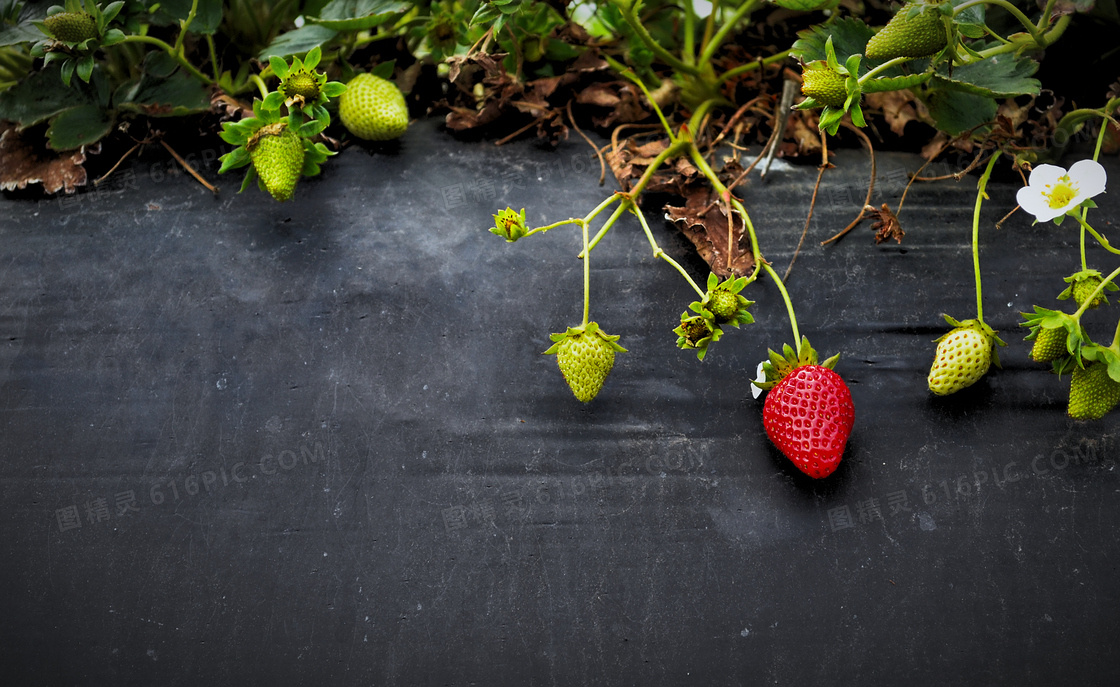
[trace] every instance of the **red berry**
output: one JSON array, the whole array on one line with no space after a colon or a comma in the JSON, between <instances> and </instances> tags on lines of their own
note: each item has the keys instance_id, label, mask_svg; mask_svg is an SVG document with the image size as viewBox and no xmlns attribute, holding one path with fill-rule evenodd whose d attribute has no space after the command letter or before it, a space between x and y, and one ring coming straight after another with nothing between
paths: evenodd
<instances>
[{"instance_id":1,"label":"red berry","mask_svg":"<svg viewBox=\"0 0 1120 687\"><path fill-rule=\"evenodd\" d=\"M854 408L849 389L841 377L829 368L819 365L804 365L794 369L768 392L763 409L763 424L768 437L798 469L814 478L823 478L831 474L839 465L854 423Z\"/></svg>"}]
</instances>

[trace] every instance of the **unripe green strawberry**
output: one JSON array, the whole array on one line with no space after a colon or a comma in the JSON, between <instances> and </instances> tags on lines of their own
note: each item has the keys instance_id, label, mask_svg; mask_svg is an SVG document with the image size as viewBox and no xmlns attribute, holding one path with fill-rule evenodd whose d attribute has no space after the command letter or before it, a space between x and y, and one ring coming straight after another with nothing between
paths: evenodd
<instances>
[{"instance_id":1,"label":"unripe green strawberry","mask_svg":"<svg viewBox=\"0 0 1120 687\"><path fill-rule=\"evenodd\" d=\"M994 347L999 340L990 329L975 320L968 320L957 324L953 330L939 339L934 361L927 379L929 390L936 395L947 395L955 393L975 383L987 372L993 360Z\"/></svg>"},{"instance_id":2,"label":"unripe green strawberry","mask_svg":"<svg viewBox=\"0 0 1120 687\"><path fill-rule=\"evenodd\" d=\"M581 327L570 328L564 333L550 335L554 344L544 354L556 354L559 368L576 398L585 403L590 401L597 395L613 366L616 351L626 350L615 342L620 337L608 335L601 331L595 321Z\"/></svg>"},{"instance_id":3,"label":"unripe green strawberry","mask_svg":"<svg viewBox=\"0 0 1120 687\"><path fill-rule=\"evenodd\" d=\"M252 163L265 189L278 201L282 202L290 199L301 174L305 153L302 139L283 122L262 127L253 137L247 145Z\"/></svg>"},{"instance_id":4,"label":"unripe green strawberry","mask_svg":"<svg viewBox=\"0 0 1120 687\"><path fill-rule=\"evenodd\" d=\"M842 107L847 99L847 93L845 85L846 77L829 68L823 62L818 66L814 65L803 70L802 94L812 98L823 105L834 107Z\"/></svg>"},{"instance_id":5,"label":"unripe green strawberry","mask_svg":"<svg viewBox=\"0 0 1120 687\"><path fill-rule=\"evenodd\" d=\"M706 305L708 309L714 316L717 323L721 324L730 322L737 315L739 308L739 298L736 294L726 290L716 290L711 292Z\"/></svg>"},{"instance_id":6,"label":"unripe green strawberry","mask_svg":"<svg viewBox=\"0 0 1120 687\"><path fill-rule=\"evenodd\" d=\"M1112 379L1108 373L1108 365L1102 362L1096 361L1087 364L1084 368L1076 368L1072 375L1068 412L1069 417L1078 420L1095 420L1104 416L1120 402L1120 383Z\"/></svg>"},{"instance_id":7,"label":"unripe green strawberry","mask_svg":"<svg viewBox=\"0 0 1120 687\"><path fill-rule=\"evenodd\" d=\"M71 43L80 43L88 39L96 37L98 33L97 23L93 16L85 12L60 12L44 18L44 25L52 36L60 41Z\"/></svg>"},{"instance_id":8,"label":"unripe green strawberry","mask_svg":"<svg viewBox=\"0 0 1120 687\"><path fill-rule=\"evenodd\" d=\"M1100 276L1087 276L1074 282L1072 289L1072 294L1075 301L1079 306L1083 305L1087 299L1091 297L1096 289L1100 286L1102 279ZM1107 303L1107 299L1103 288L1092 300L1088 306L1089 309L1097 308L1101 305Z\"/></svg>"},{"instance_id":9,"label":"unripe green strawberry","mask_svg":"<svg viewBox=\"0 0 1120 687\"><path fill-rule=\"evenodd\" d=\"M1040 327L1038 331L1029 357L1036 362L1049 362L1068 354L1067 343L1068 331L1063 327L1049 329Z\"/></svg>"},{"instance_id":10,"label":"unripe green strawberry","mask_svg":"<svg viewBox=\"0 0 1120 687\"><path fill-rule=\"evenodd\" d=\"M298 96L306 102L310 102L314 101L319 97L320 91L319 83L315 76L309 73L305 70L301 70L291 74L282 83L280 89L287 98L294 98Z\"/></svg>"},{"instance_id":11,"label":"unripe green strawberry","mask_svg":"<svg viewBox=\"0 0 1120 687\"><path fill-rule=\"evenodd\" d=\"M881 31L875 34L866 45L865 54L868 59L881 60L903 57L915 58L931 56L944 49L948 41L946 30L939 11L934 7L929 7L912 17L907 16L911 4L902 7Z\"/></svg>"},{"instance_id":12,"label":"unripe green strawberry","mask_svg":"<svg viewBox=\"0 0 1120 687\"><path fill-rule=\"evenodd\" d=\"M347 85L347 89L339 98L339 116L346 128L357 137L368 140L381 141L398 138L406 132L408 124L408 110L402 93L394 83L370 74L358 74Z\"/></svg>"}]
</instances>

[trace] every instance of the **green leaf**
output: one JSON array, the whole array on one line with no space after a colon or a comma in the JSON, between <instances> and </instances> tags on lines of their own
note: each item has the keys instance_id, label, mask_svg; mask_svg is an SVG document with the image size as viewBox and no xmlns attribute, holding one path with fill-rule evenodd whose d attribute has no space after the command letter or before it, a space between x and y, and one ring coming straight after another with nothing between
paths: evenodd
<instances>
[{"instance_id":1,"label":"green leaf","mask_svg":"<svg viewBox=\"0 0 1120 687\"><path fill-rule=\"evenodd\" d=\"M992 98L949 88L934 88L928 95L926 104L930 114L936 122L937 128L951 136L955 136L993 120L997 111L997 102Z\"/></svg>"},{"instance_id":2,"label":"green leaf","mask_svg":"<svg viewBox=\"0 0 1120 687\"><path fill-rule=\"evenodd\" d=\"M17 122L20 128L26 128L42 122L60 112L80 104L92 103L93 99L84 91L68 88L61 83L57 69L51 68L34 72L17 85L0 94L0 118Z\"/></svg>"},{"instance_id":3,"label":"green leaf","mask_svg":"<svg viewBox=\"0 0 1120 687\"><path fill-rule=\"evenodd\" d=\"M326 83L322 88L322 93L329 98L336 98L346 91L346 85L340 82L331 81Z\"/></svg>"},{"instance_id":4,"label":"green leaf","mask_svg":"<svg viewBox=\"0 0 1120 687\"><path fill-rule=\"evenodd\" d=\"M199 0L196 15L188 29L190 33L207 34L215 34L222 20L223 12L223 4L221 0ZM147 2L149 8L158 5L158 9L151 14L151 22L158 26L173 26L178 27L181 20L185 20L188 16L192 5L192 0L161 0L157 2Z\"/></svg>"},{"instance_id":5,"label":"green leaf","mask_svg":"<svg viewBox=\"0 0 1120 687\"><path fill-rule=\"evenodd\" d=\"M143 114L154 117L176 117L208 110L210 106L210 96L207 87L185 71L179 71L166 78L157 78L145 73L138 83L134 82L125 88L119 89L115 97L119 109Z\"/></svg>"},{"instance_id":6,"label":"green leaf","mask_svg":"<svg viewBox=\"0 0 1120 687\"><path fill-rule=\"evenodd\" d=\"M281 34L266 48L257 56L263 61L268 60L272 55L284 57L299 54L303 54L315 47L323 45L337 36L338 32L333 29L316 24L308 24L303 27Z\"/></svg>"},{"instance_id":7,"label":"green leaf","mask_svg":"<svg viewBox=\"0 0 1120 687\"><path fill-rule=\"evenodd\" d=\"M1037 95L1040 91L1040 81L1031 77L1038 69L1039 64L1030 58L1018 57L1010 53L1003 53L981 61L954 67L950 76L948 64L939 65L935 79L949 86L977 95L995 98L1003 98L1026 94Z\"/></svg>"},{"instance_id":8,"label":"green leaf","mask_svg":"<svg viewBox=\"0 0 1120 687\"><path fill-rule=\"evenodd\" d=\"M799 39L793 43L791 54L803 63L807 63L820 60L827 60L826 43L831 38L837 61L844 64L852 55L862 55L868 41L875 33L873 29L857 18L849 17L828 25L818 25L798 33Z\"/></svg>"},{"instance_id":9,"label":"green leaf","mask_svg":"<svg viewBox=\"0 0 1120 687\"><path fill-rule=\"evenodd\" d=\"M102 47L109 47L125 41L126 35L119 29L114 28L107 31L101 41Z\"/></svg>"},{"instance_id":10,"label":"green leaf","mask_svg":"<svg viewBox=\"0 0 1120 687\"><path fill-rule=\"evenodd\" d=\"M390 61L380 63L373 68L370 72L370 74L387 80L391 79L395 70L395 60L388 60Z\"/></svg>"},{"instance_id":11,"label":"green leaf","mask_svg":"<svg viewBox=\"0 0 1120 687\"><path fill-rule=\"evenodd\" d=\"M329 123L328 121L316 120L312 120L302 125L298 131L298 134L303 137L308 138L316 135L324 130Z\"/></svg>"},{"instance_id":12,"label":"green leaf","mask_svg":"<svg viewBox=\"0 0 1120 687\"><path fill-rule=\"evenodd\" d=\"M76 67L76 63L74 59L70 58L63 61L60 68L60 76L63 83L66 87L70 85L71 79Z\"/></svg>"},{"instance_id":13,"label":"green leaf","mask_svg":"<svg viewBox=\"0 0 1120 687\"><path fill-rule=\"evenodd\" d=\"M281 80L287 79L290 73L287 62L282 58L276 55L269 56L268 62L274 74Z\"/></svg>"},{"instance_id":14,"label":"green leaf","mask_svg":"<svg viewBox=\"0 0 1120 687\"><path fill-rule=\"evenodd\" d=\"M243 179L242 184L238 192L240 193L245 191L254 180L257 180L257 173L254 166L250 165L247 169L246 173Z\"/></svg>"},{"instance_id":15,"label":"green leaf","mask_svg":"<svg viewBox=\"0 0 1120 687\"><path fill-rule=\"evenodd\" d=\"M321 50L320 46L314 46L306 55L304 61L304 68L309 71L313 70L319 63L321 59Z\"/></svg>"},{"instance_id":16,"label":"green leaf","mask_svg":"<svg viewBox=\"0 0 1120 687\"><path fill-rule=\"evenodd\" d=\"M43 38L43 34L33 22L40 21L46 17L48 2L27 2L22 4L15 18L14 23L9 23L0 15L0 47L38 41Z\"/></svg>"},{"instance_id":17,"label":"green leaf","mask_svg":"<svg viewBox=\"0 0 1120 687\"><path fill-rule=\"evenodd\" d=\"M114 114L92 104L85 104L63 111L52 120L47 132L48 146L59 151L71 150L97 142L111 131L114 120Z\"/></svg>"},{"instance_id":18,"label":"green leaf","mask_svg":"<svg viewBox=\"0 0 1120 687\"><path fill-rule=\"evenodd\" d=\"M985 7L982 3L970 7L956 14L952 19L957 26L957 30L964 36L972 38L978 38L985 35ZM956 7L972 0L952 0L952 5Z\"/></svg>"},{"instance_id":19,"label":"green leaf","mask_svg":"<svg viewBox=\"0 0 1120 687\"><path fill-rule=\"evenodd\" d=\"M243 147L237 147L232 151L221 156L220 160L222 164L219 170L219 174L224 173L227 171L245 166L251 162L251 157L248 151Z\"/></svg>"},{"instance_id":20,"label":"green leaf","mask_svg":"<svg viewBox=\"0 0 1120 687\"><path fill-rule=\"evenodd\" d=\"M284 95L278 91L273 91L268 94L263 101L261 106L263 110L278 110L283 104L285 100Z\"/></svg>"},{"instance_id":21,"label":"green leaf","mask_svg":"<svg viewBox=\"0 0 1120 687\"><path fill-rule=\"evenodd\" d=\"M121 0L118 0L106 6L101 12L103 25L108 25L108 23L114 20L126 3Z\"/></svg>"},{"instance_id":22,"label":"green leaf","mask_svg":"<svg viewBox=\"0 0 1120 687\"><path fill-rule=\"evenodd\" d=\"M308 17L308 21L339 31L357 31L369 29L383 23L394 15L403 13L411 9L411 4L402 0L334 0L325 6L318 17Z\"/></svg>"},{"instance_id":23,"label":"green leaf","mask_svg":"<svg viewBox=\"0 0 1120 687\"><path fill-rule=\"evenodd\" d=\"M92 55L86 55L79 60L77 64L76 70L79 77L83 82L89 83L94 67L94 59Z\"/></svg>"}]
</instances>

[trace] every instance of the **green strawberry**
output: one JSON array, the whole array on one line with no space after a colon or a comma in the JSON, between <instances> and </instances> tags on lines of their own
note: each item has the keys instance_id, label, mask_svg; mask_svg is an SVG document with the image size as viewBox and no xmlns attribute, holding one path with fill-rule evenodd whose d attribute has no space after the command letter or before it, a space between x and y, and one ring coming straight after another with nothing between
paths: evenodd
<instances>
[{"instance_id":1,"label":"green strawberry","mask_svg":"<svg viewBox=\"0 0 1120 687\"><path fill-rule=\"evenodd\" d=\"M1104 416L1120 402L1120 383L1109 376L1108 364L1095 360L1082 368L1075 368L1072 375L1068 412L1068 417L1079 420L1096 420Z\"/></svg>"},{"instance_id":2,"label":"green strawberry","mask_svg":"<svg viewBox=\"0 0 1120 687\"><path fill-rule=\"evenodd\" d=\"M919 58L933 55L941 51L947 45L948 39L940 11L935 6L912 2L903 6L888 23L885 27L873 36L866 45L865 54L868 59L877 60L885 60L900 57ZM921 4L925 6L914 14L910 11Z\"/></svg>"},{"instance_id":3,"label":"green strawberry","mask_svg":"<svg viewBox=\"0 0 1120 687\"><path fill-rule=\"evenodd\" d=\"M564 333L552 334L550 338L554 343L544 354L556 354L559 368L576 398L582 402L587 403L597 395L613 366L616 351L625 353L626 349L616 343L618 336L611 336L603 332L595 322L590 322L586 325L569 329Z\"/></svg>"},{"instance_id":4,"label":"green strawberry","mask_svg":"<svg viewBox=\"0 0 1120 687\"><path fill-rule=\"evenodd\" d=\"M398 138L405 133L408 125L408 111L403 95L397 86L390 81L370 74L358 74L347 85L347 90L341 95L339 103L339 115L344 125L354 135L365 140L382 141Z\"/></svg>"},{"instance_id":5,"label":"green strawberry","mask_svg":"<svg viewBox=\"0 0 1120 687\"><path fill-rule=\"evenodd\" d=\"M99 35L97 23L93 16L85 12L60 12L47 17L43 22L49 33L58 40L69 43L79 43Z\"/></svg>"},{"instance_id":6,"label":"green strawberry","mask_svg":"<svg viewBox=\"0 0 1120 687\"><path fill-rule=\"evenodd\" d=\"M721 324L730 322L737 315L739 308L739 297L735 294L729 291L723 290L709 292L709 299L706 304L708 309L714 316L717 323Z\"/></svg>"},{"instance_id":7,"label":"green strawberry","mask_svg":"<svg viewBox=\"0 0 1120 687\"><path fill-rule=\"evenodd\" d=\"M998 366L999 362L995 349L996 344L1005 345L990 327L976 320L957 321L946 315L945 319L955 328L939 339L934 361L927 379L930 392L939 395L947 395L955 393L975 383L986 373L993 362Z\"/></svg>"},{"instance_id":8,"label":"green strawberry","mask_svg":"<svg viewBox=\"0 0 1120 687\"><path fill-rule=\"evenodd\" d=\"M802 93L823 105L842 108L848 96L845 84L846 78L829 67L825 61L818 61L805 66L802 75Z\"/></svg>"},{"instance_id":9,"label":"green strawberry","mask_svg":"<svg viewBox=\"0 0 1120 687\"><path fill-rule=\"evenodd\" d=\"M1068 354L1067 343L1068 331L1063 328L1053 328L1049 329L1040 327L1037 331L1029 357L1036 362L1050 362Z\"/></svg>"},{"instance_id":10,"label":"green strawberry","mask_svg":"<svg viewBox=\"0 0 1120 687\"><path fill-rule=\"evenodd\" d=\"M289 128L284 121L262 127L247 144L251 159L262 186L278 201L282 202L291 198L302 171L305 152L302 138Z\"/></svg>"},{"instance_id":11,"label":"green strawberry","mask_svg":"<svg viewBox=\"0 0 1120 687\"><path fill-rule=\"evenodd\" d=\"M1102 281L1101 277L1097 275L1091 275L1075 281L1072 287L1072 294L1075 301L1079 307L1085 303L1093 294L1100 285ZM1100 305L1108 303L1107 297L1105 295L1105 290L1101 290L1092 300L1088 306L1091 309L1098 308Z\"/></svg>"},{"instance_id":12,"label":"green strawberry","mask_svg":"<svg viewBox=\"0 0 1120 687\"><path fill-rule=\"evenodd\" d=\"M280 89L286 98L301 98L303 102L313 102L318 98L321 91L319 81L314 75L305 70L300 70L291 74L282 82Z\"/></svg>"}]
</instances>

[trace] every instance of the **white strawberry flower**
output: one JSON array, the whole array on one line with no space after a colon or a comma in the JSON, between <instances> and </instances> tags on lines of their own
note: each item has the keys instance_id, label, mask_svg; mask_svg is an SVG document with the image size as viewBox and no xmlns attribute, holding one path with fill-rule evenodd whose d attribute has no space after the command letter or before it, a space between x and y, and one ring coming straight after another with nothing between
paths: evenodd
<instances>
[{"instance_id":1,"label":"white strawberry flower","mask_svg":"<svg viewBox=\"0 0 1120 687\"><path fill-rule=\"evenodd\" d=\"M764 362L760 362L757 368L755 382L766 382L766 376L764 370ZM751 387L752 398L756 399L761 395L762 389L752 382Z\"/></svg>"},{"instance_id":2,"label":"white strawberry flower","mask_svg":"<svg viewBox=\"0 0 1120 687\"><path fill-rule=\"evenodd\" d=\"M1019 189L1016 196L1018 204L1027 212L1035 216L1036 220L1044 222L1059 218L1080 205L1086 200L1105 191L1106 172L1103 166L1092 160L1082 160L1073 164L1068 171L1061 167L1047 164L1042 164L1032 169L1027 186Z\"/></svg>"}]
</instances>

